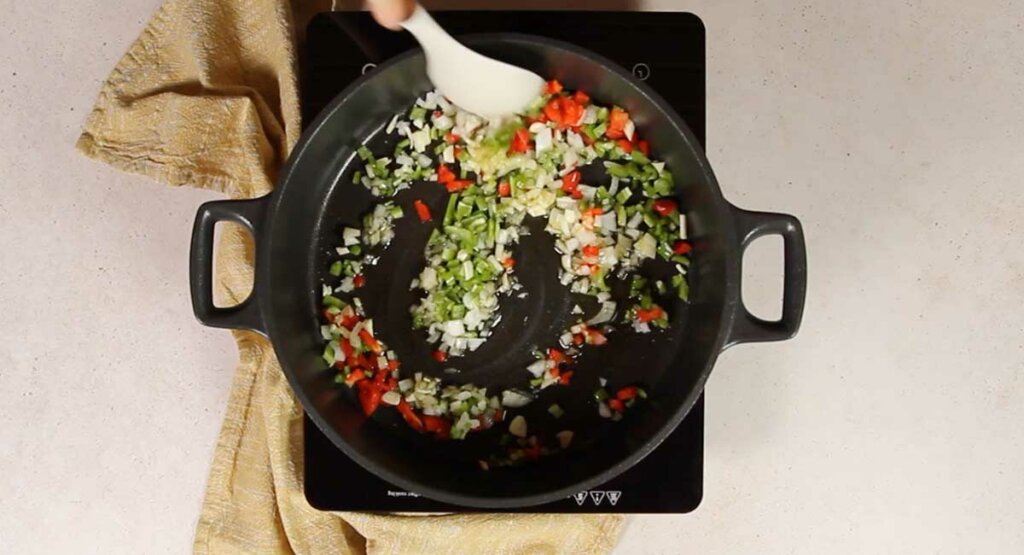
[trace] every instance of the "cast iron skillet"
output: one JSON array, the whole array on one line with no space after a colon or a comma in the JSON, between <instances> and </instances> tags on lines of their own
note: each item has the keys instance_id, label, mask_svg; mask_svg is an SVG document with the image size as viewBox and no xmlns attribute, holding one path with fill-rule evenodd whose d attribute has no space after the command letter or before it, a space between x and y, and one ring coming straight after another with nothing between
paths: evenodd
<instances>
[{"instance_id":1,"label":"cast iron skillet","mask_svg":"<svg viewBox=\"0 0 1024 555\"><path fill-rule=\"evenodd\" d=\"M524 410L531 433L550 438L558 430L571 429L577 434L569 451L519 467L482 470L476 462L494 450L503 425L462 442L433 440L410 431L391 408L383 408L368 420L347 388L333 383L334 371L324 367L318 317L320 288L343 224L354 225L373 202L367 191L350 183L359 163L354 150L366 141L373 148L386 148L381 127L430 88L421 51L399 56L349 86L319 115L296 147L272 194L252 200L210 202L200 207L193 232L190 273L194 312L208 326L254 330L269 337L293 390L316 425L351 458L389 482L425 496L457 505L485 508L529 506L559 499L609 480L643 458L669 434L694 405L720 351L736 343L785 340L796 333L802 317L806 280L805 246L799 221L792 216L739 210L724 200L707 161L692 133L660 96L607 59L564 43L528 35L479 35L466 42L485 53L562 81L568 88L585 90L599 103L625 106L657 157L674 173L695 248L690 273L691 303L663 300L672 316L671 330L644 335L616 330L607 346L585 349L570 387L551 387ZM569 312L576 300L557 281L557 256L541 226L518 247L516 271L529 296L503 300L502 319L494 335L479 351L446 364L461 371L452 376L431 359L423 334L411 331L409 308L418 295L407 286L421 268L423 247L432 226L420 223L409 206L414 198L423 199L440 215L447 195L439 185L422 183L399 197L408 215L397 223L397 237L368 278L361 295L378 334L399 356L405 376L417 371L497 389L526 382L532 348L552 346L574 317ZM251 297L233 308L214 307L211 286L214 225L219 221L233 221L248 227L255 237L255 285ZM740 290L742 252L754 238L772 233L784 237L784 286L782 319L769 323L753 316L741 305ZM606 378L610 389L641 382L651 396L616 424L598 417L592 397L600 376ZM567 414L557 421L546 412L552 401L562 405ZM666 270L654 264L644 270L654 274Z\"/></svg>"}]
</instances>

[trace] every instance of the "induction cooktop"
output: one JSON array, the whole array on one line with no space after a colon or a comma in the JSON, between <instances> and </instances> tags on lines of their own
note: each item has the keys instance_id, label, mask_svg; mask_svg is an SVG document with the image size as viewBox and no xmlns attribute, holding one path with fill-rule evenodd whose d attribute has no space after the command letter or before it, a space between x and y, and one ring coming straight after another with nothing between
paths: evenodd
<instances>
[{"instance_id":1,"label":"induction cooktop","mask_svg":"<svg viewBox=\"0 0 1024 555\"><path fill-rule=\"evenodd\" d=\"M686 122L703 146L705 134L705 30L700 18L690 13L672 12L436 11L431 15L453 35L483 32L515 32L545 36L582 46L615 61L659 92ZM549 504L518 509L486 510L490 512L549 512L686 513L695 509L702 499L704 410L703 396L683 422L651 454L627 471L599 487ZM375 24L366 12L332 12L317 15L307 27L306 43L300 58L301 93L304 122L308 124L333 98L360 75L374 71L376 65L417 45L408 34L391 32ZM306 418L304 428L304 480L306 497L313 506L326 511L437 512L481 511L436 501L387 483L351 460Z\"/></svg>"}]
</instances>

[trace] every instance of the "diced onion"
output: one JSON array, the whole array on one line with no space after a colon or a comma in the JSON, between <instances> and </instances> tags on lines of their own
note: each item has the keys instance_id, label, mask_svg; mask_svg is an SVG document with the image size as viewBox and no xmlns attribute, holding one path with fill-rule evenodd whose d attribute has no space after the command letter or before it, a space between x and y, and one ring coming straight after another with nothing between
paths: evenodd
<instances>
[{"instance_id":1,"label":"diced onion","mask_svg":"<svg viewBox=\"0 0 1024 555\"><path fill-rule=\"evenodd\" d=\"M393 406L398 405L402 401L402 397L400 393L392 390L384 393L381 397L381 401L389 405Z\"/></svg>"},{"instance_id":2,"label":"diced onion","mask_svg":"<svg viewBox=\"0 0 1024 555\"><path fill-rule=\"evenodd\" d=\"M350 246L358 244L362 231L359 229L345 227L342 233L343 235L343 241L346 246Z\"/></svg>"},{"instance_id":3,"label":"diced onion","mask_svg":"<svg viewBox=\"0 0 1024 555\"><path fill-rule=\"evenodd\" d=\"M430 142L430 137L429 130L425 129L421 129L411 134L410 141L412 146L416 152L424 152L429 144Z\"/></svg>"},{"instance_id":4,"label":"diced onion","mask_svg":"<svg viewBox=\"0 0 1024 555\"><path fill-rule=\"evenodd\" d=\"M535 136L535 148L537 153L539 154L551 148L553 141L552 133L550 128L544 126Z\"/></svg>"},{"instance_id":5,"label":"diced onion","mask_svg":"<svg viewBox=\"0 0 1024 555\"><path fill-rule=\"evenodd\" d=\"M648 233L644 233L635 244L635 249L639 258L654 258L656 255L657 242L652 235Z\"/></svg>"},{"instance_id":6,"label":"diced onion","mask_svg":"<svg viewBox=\"0 0 1024 555\"><path fill-rule=\"evenodd\" d=\"M511 422L509 425L509 433L517 437L524 438L527 434L527 423L525 418L521 415L517 415Z\"/></svg>"},{"instance_id":7,"label":"diced onion","mask_svg":"<svg viewBox=\"0 0 1024 555\"><path fill-rule=\"evenodd\" d=\"M536 361L528 366L527 369L534 377L539 377L547 371L548 367L548 361L544 359Z\"/></svg>"},{"instance_id":8,"label":"diced onion","mask_svg":"<svg viewBox=\"0 0 1024 555\"><path fill-rule=\"evenodd\" d=\"M510 408L519 408L525 406L533 401L533 397L527 394L514 390L506 390L502 392L501 405Z\"/></svg>"},{"instance_id":9,"label":"diced onion","mask_svg":"<svg viewBox=\"0 0 1024 555\"><path fill-rule=\"evenodd\" d=\"M419 278L421 287L426 290L433 290L437 285L437 273L435 269L431 267L426 267L421 273Z\"/></svg>"}]
</instances>

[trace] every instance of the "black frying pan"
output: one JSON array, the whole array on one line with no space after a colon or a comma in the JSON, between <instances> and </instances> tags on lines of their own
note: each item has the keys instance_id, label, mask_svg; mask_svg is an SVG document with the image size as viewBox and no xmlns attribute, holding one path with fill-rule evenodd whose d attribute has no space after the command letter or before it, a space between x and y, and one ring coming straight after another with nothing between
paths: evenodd
<instances>
[{"instance_id":1,"label":"black frying pan","mask_svg":"<svg viewBox=\"0 0 1024 555\"><path fill-rule=\"evenodd\" d=\"M355 149L365 142L383 150L381 127L430 88L421 51L399 56L348 87L324 110L298 143L272 194L254 200L210 202L200 207L193 233L190 273L194 310L201 323L217 327L250 329L268 336L296 394L315 424L346 454L390 483L438 500L464 506L500 508L538 504L562 498L609 480L643 458L673 430L695 403L720 351L738 343L792 338L801 322L806 282L805 246L799 221L793 216L742 211L724 200L708 162L691 132L661 97L612 62L571 45L537 37L503 34L478 36L466 42L484 53L560 80L570 89L584 89L601 105L620 104L630 112L640 133L651 141L654 158L663 159L674 175L695 248L690 272L691 302L669 304L671 329L641 336L624 330L613 332L608 345L584 349L571 386L547 388L525 411L531 434L552 435L560 429L574 429L576 436L569 451L518 467L483 470L476 463L494 449L503 425L461 441L437 441L411 431L391 408L383 408L367 420L348 389L333 382L334 371L324 367L318 321L320 289L343 225L356 225L374 201L366 190L351 184L351 175L360 165ZM422 183L398 197L408 215L397 223L397 237L376 267L367 273L367 285L360 293L378 334L401 358L403 375L416 371L498 389L527 382L532 348L555 345L558 335L572 323L571 307L578 302L557 281L558 259L546 234L538 232L523 240L516 253L516 273L530 295L502 301L502 319L493 336L476 352L445 364L462 370L457 376L445 375L421 332L412 332L409 308L418 295L407 286L420 271L430 226L420 223L410 205L415 197L428 203L435 214L442 213L447 193L437 184ZM256 241L254 293L237 307L219 308L212 304L211 276L214 224L226 220L240 223L251 229ZM771 233L783 236L785 247L783 315L778 322L763 321L749 314L740 299L742 249L754 239ZM643 383L651 395L618 423L599 418L592 397L600 376L608 379L610 390L633 383ZM545 410L555 401L567 411L557 422Z\"/></svg>"}]
</instances>

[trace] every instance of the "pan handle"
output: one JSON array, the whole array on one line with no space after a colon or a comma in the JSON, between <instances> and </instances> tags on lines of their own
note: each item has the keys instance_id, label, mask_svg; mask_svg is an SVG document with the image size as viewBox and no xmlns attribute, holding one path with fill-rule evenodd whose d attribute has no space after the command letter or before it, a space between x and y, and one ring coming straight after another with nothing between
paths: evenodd
<instances>
[{"instance_id":1,"label":"pan handle","mask_svg":"<svg viewBox=\"0 0 1024 555\"><path fill-rule=\"evenodd\" d=\"M258 246L270 196L265 196L256 199L215 201L204 203L198 210L192 233L189 271L192 303L195 316L202 324L213 327L251 330L266 335L264 323L257 299L258 280L254 280L253 292L243 302L231 307L216 307L213 302L213 271L214 229L217 222L230 221L243 225L252 233L257 243L256 253L260 252Z\"/></svg>"},{"instance_id":2,"label":"pan handle","mask_svg":"<svg viewBox=\"0 0 1024 555\"><path fill-rule=\"evenodd\" d=\"M782 315L778 321L767 321L752 315L743 303L741 292L735 306L736 313L726 346L742 343L786 340L796 335L801 323L805 303L807 266L805 241L800 221L792 215L749 211L732 207L741 254L741 264L740 279L742 283L742 253L753 240L766 235L782 235L784 242L784 281Z\"/></svg>"}]
</instances>

